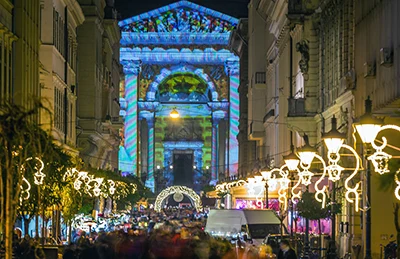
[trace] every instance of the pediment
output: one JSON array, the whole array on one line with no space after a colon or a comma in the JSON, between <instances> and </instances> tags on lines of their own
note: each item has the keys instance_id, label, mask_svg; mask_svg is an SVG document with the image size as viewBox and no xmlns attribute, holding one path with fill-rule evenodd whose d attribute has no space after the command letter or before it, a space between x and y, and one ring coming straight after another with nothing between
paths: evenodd
<instances>
[{"instance_id":1,"label":"pediment","mask_svg":"<svg viewBox=\"0 0 400 259\"><path fill-rule=\"evenodd\" d=\"M230 16L202 6L186 1L180 1L151 11L146 13L129 18L119 22L122 32L139 33L169 33L173 32L190 33L229 33L235 28L239 20Z\"/></svg>"}]
</instances>

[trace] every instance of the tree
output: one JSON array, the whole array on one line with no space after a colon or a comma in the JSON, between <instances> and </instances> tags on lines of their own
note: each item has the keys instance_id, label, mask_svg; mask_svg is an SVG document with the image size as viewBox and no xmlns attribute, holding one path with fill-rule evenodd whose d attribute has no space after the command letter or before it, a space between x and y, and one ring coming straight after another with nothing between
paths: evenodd
<instances>
[{"instance_id":1,"label":"tree","mask_svg":"<svg viewBox=\"0 0 400 259\"><path fill-rule=\"evenodd\" d=\"M400 161L398 160L391 160L389 163L389 168L390 172L387 173L382 175L377 176L379 181L379 186L378 186L381 191L389 192L393 193L397 186L396 182L395 181L395 176L400 177L399 169L400 167ZM400 255L400 201L397 200L393 205L394 211L393 209L394 219L394 224L397 234L397 238L396 236L397 242L397 255Z\"/></svg>"},{"instance_id":2,"label":"tree","mask_svg":"<svg viewBox=\"0 0 400 259\"><path fill-rule=\"evenodd\" d=\"M35 120L40 111L44 109L42 105L39 101L34 100L31 108L27 109L15 104L7 102L0 104L0 147L1 145L0 159L0 232L4 241L5 251L5 259L12 259L12 250L13 228L17 214L16 210L20 201L21 187L23 188L24 176L36 173L38 168L35 159L27 160L30 158L41 157L52 144L52 139L46 131L42 130Z\"/></svg>"},{"instance_id":3,"label":"tree","mask_svg":"<svg viewBox=\"0 0 400 259\"><path fill-rule=\"evenodd\" d=\"M319 234L321 234L321 224L320 220L329 218L333 217L340 212L341 208L341 204L334 204L334 206L327 206L323 209L321 205L315 198L315 194L307 191L303 193L301 198L296 206L299 216L311 220L318 220ZM328 205L330 202L328 199L327 201Z\"/></svg>"}]
</instances>

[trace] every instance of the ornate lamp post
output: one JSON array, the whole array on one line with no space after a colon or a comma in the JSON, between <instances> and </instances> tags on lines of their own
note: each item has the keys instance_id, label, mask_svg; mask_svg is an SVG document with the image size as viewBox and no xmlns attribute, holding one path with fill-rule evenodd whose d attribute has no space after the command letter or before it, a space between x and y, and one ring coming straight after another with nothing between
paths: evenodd
<instances>
[{"instance_id":1,"label":"ornate lamp post","mask_svg":"<svg viewBox=\"0 0 400 259\"><path fill-rule=\"evenodd\" d=\"M366 154L364 157L364 162L366 165L366 199L369 203L369 209L365 213L365 232L366 236L365 241L365 259L372 259L371 250L371 167L370 162L366 158L370 155L371 151L371 145L374 145L374 141L377 135L382 127L383 121L373 117L372 114L372 102L369 97L365 102L365 114L358 119L355 124L355 127L361 139L364 144L364 150Z\"/></svg>"},{"instance_id":2,"label":"ornate lamp post","mask_svg":"<svg viewBox=\"0 0 400 259\"><path fill-rule=\"evenodd\" d=\"M291 187L290 185L291 191L293 194L293 183L294 177L293 172L297 170L300 162L299 158L294 154L294 147L295 146L291 145L291 153L288 155L283 157L284 160L286 165L291 173L290 181ZM291 229L290 233L291 237L293 237L293 233L294 215L294 203L292 199L290 206L290 223Z\"/></svg>"},{"instance_id":3,"label":"ornate lamp post","mask_svg":"<svg viewBox=\"0 0 400 259\"><path fill-rule=\"evenodd\" d=\"M328 150L328 158L333 154L337 154L341 148L345 140L345 134L338 132L337 127L337 121L334 115L331 120L331 130L327 133L323 134L322 138L323 138L325 144ZM331 220L331 240L329 246L328 259L334 259L338 258L337 254L336 241L336 215L333 214ZM333 212L336 200L336 187L335 185L336 181L333 181L332 199L331 204L331 209ZM336 158L340 158L337 155Z\"/></svg>"},{"instance_id":4,"label":"ornate lamp post","mask_svg":"<svg viewBox=\"0 0 400 259\"><path fill-rule=\"evenodd\" d=\"M316 149L310 146L308 141L308 137L304 135L305 144L298 152L301 167L305 170L299 173L300 180L303 184L307 186L311 183L311 179L313 175L308 169L309 169L313 160L316 155ZM309 236L309 219L306 219L306 224L305 229L306 227L305 238L305 243L303 253L303 259L309 259L311 250Z\"/></svg>"}]
</instances>

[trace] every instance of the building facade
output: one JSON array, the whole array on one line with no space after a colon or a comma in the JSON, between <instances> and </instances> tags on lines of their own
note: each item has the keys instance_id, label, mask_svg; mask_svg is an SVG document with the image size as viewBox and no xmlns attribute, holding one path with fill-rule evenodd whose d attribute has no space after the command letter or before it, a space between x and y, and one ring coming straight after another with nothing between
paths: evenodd
<instances>
[{"instance_id":1,"label":"building facade","mask_svg":"<svg viewBox=\"0 0 400 259\"><path fill-rule=\"evenodd\" d=\"M79 0L82 9L85 16L85 22L77 29L78 45L78 76L77 93L79 97L77 101L77 110L78 122L77 130L78 146L81 150L81 156L86 163L92 167L118 170L118 149L120 140L119 129L122 125L122 121L119 118L119 87L121 68L119 61L119 48L120 34L117 22L116 12L114 8L114 1L96 0L97 1Z\"/></svg>"},{"instance_id":2,"label":"building facade","mask_svg":"<svg viewBox=\"0 0 400 259\"><path fill-rule=\"evenodd\" d=\"M374 114L385 118L386 123L398 124L399 78L398 47L398 17L394 14L399 11L399 5L396 1L390 0L380 2L351 0L331 1L291 1L251 0L249 7L249 77L258 72L266 72L266 89L260 90L254 87L249 87L249 113L257 120L263 117L263 126L249 132L249 139L254 139L261 145L265 145L265 149L258 154L260 159L271 158L276 166L282 165L282 155L290 153L290 146L300 147L304 144L302 136L307 135L311 145L317 145L320 153L327 155L322 143L322 134L331 130L331 120L334 116L338 122L338 130L346 135L348 145L354 144L352 123L364 113L364 101L369 95L373 101ZM353 204L339 197L343 208L336 225L337 241L340 246L340 257L351 250L351 246L360 245L365 250L366 211L370 210L372 215L372 258L378 258L380 254L380 244L385 243L384 239L394 234L393 205L395 198L392 193L379 190L379 179L372 176L372 199L366 199L365 173L363 169L356 177L363 182L361 201L363 211L356 213ZM390 134L386 136L396 147L399 143ZM265 100L258 107L255 96L261 96ZM354 167L354 162L346 161L346 167ZM362 146L358 143L357 149L362 155ZM336 186L342 186L344 181L339 181ZM378 35L372 39L369 35ZM253 30L260 33L251 34Z\"/></svg>"},{"instance_id":3,"label":"building facade","mask_svg":"<svg viewBox=\"0 0 400 259\"><path fill-rule=\"evenodd\" d=\"M12 95L13 91L12 90L13 81L12 79L13 75L12 71L13 61L13 51L14 41L18 38L13 34L12 23L12 11L14 7L10 0L4 0L0 2L0 67L0 100L5 100L9 99Z\"/></svg>"},{"instance_id":4,"label":"building facade","mask_svg":"<svg viewBox=\"0 0 400 259\"><path fill-rule=\"evenodd\" d=\"M239 87L240 107L240 115L238 139L239 143L239 165L238 174L239 178L246 177L248 173L253 171L258 166L259 162L256 156L257 153L256 142L248 139L249 122L248 124L248 86L249 88L248 71L249 64L248 53L249 36L248 27L248 18L244 19L240 19L236 29L232 32L229 45L231 50L240 58L240 83Z\"/></svg>"},{"instance_id":5,"label":"building facade","mask_svg":"<svg viewBox=\"0 0 400 259\"><path fill-rule=\"evenodd\" d=\"M166 180L166 185L186 185L200 191L208 174L211 182L215 183L218 179L237 175L239 166L239 145L238 141L240 113L239 84L240 63L238 57L228 49L230 34L238 23L237 19L187 1L180 1L147 13L124 20L119 23L122 30L121 62L124 66L125 77L124 92L120 102L124 104L124 142L120 149L120 171L140 176L154 192L158 176ZM178 118L170 118L173 111Z\"/></svg>"},{"instance_id":6,"label":"building facade","mask_svg":"<svg viewBox=\"0 0 400 259\"><path fill-rule=\"evenodd\" d=\"M52 113L50 118L48 114L42 114L41 120L43 125L49 127L52 131L53 137L72 155L77 156L78 152L76 148L76 131L77 73L77 27L83 23L84 19L83 13L77 1L75 0L64 1L60 0L47 0L41 2L41 35L40 58L40 76L41 96L45 105Z\"/></svg>"}]
</instances>

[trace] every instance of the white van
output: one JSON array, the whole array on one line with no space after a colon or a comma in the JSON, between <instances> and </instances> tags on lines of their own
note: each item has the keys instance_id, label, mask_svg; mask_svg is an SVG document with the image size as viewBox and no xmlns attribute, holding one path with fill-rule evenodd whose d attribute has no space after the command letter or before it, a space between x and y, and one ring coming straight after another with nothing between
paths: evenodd
<instances>
[{"instance_id":1,"label":"white van","mask_svg":"<svg viewBox=\"0 0 400 259\"><path fill-rule=\"evenodd\" d=\"M218 236L230 239L234 239L241 238L246 235L248 239L252 241L256 245L260 245L268 234L281 234L280 225L280 221L279 219L273 210L215 210L211 209L209 213L205 228L205 232L213 236ZM286 227L283 225L283 234L287 233Z\"/></svg>"}]
</instances>

